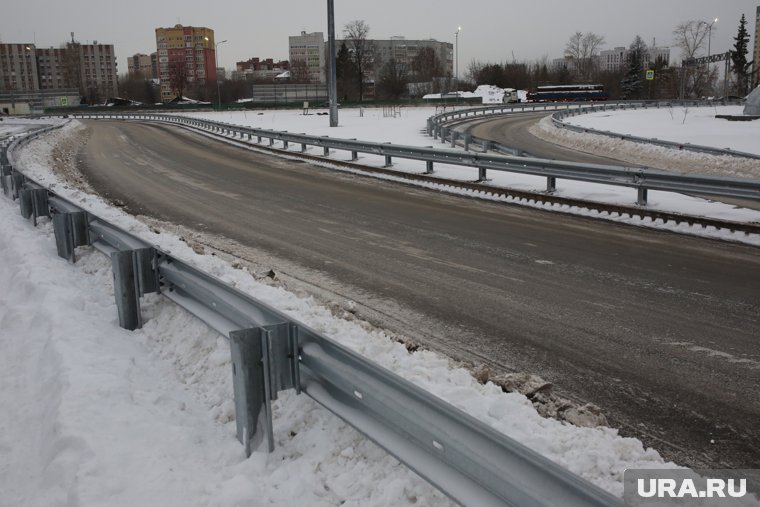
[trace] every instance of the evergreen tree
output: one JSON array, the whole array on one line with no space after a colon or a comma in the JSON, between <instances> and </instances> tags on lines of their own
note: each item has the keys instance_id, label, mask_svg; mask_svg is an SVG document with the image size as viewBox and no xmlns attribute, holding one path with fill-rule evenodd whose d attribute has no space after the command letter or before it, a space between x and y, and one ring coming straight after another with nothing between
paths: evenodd
<instances>
[{"instance_id":1,"label":"evergreen tree","mask_svg":"<svg viewBox=\"0 0 760 507\"><path fill-rule=\"evenodd\" d=\"M648 51L647 45L639 35L637 35L629 47L627 58L627 72L621 83L622 92L625 99L636 99L641 98L641 93L643 89L643 83L642 79Z\"/></svg>"},{"instance_id":2,"label":"evergreen tree","mask_svg":"<svg viewBox=\"0 0 760 507\"><path fill-rule=\"evenodd\" d=\"M746 20L744 14L742 14L737 35L734 39L735 43L731 56L733 67L733 72L735 73L737 81L737 90L738 94L743 96L747 94L748 82L748 71L749 65L746 58L748 51L748 45L750 37L746 27Z\"/></svg>"}]
</instances>

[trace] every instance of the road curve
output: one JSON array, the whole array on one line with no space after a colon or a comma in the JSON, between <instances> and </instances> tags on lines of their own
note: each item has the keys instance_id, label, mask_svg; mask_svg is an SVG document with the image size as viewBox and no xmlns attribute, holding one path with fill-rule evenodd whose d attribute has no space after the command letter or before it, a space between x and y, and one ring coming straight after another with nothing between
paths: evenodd
<instances>
[{"instance_id":1,"label":"road curve","mask_svg":"<svg viewBox=\"0 0 760 507\"><path fill-rule=\"evenodd\" d=\"M447 195L324 169L305 164L248 152L175 127L102 121L87 122L91 135L79 155L87 180L103 195L125 202L127 210L229 237L315 276L306 281L353 299L376 320L455 357L542 375L570 396L599 405L614 424L682 464L697 467L757 468L760 463L760 346L760 257L758 249Z\"/></svg>"}]
</instances>

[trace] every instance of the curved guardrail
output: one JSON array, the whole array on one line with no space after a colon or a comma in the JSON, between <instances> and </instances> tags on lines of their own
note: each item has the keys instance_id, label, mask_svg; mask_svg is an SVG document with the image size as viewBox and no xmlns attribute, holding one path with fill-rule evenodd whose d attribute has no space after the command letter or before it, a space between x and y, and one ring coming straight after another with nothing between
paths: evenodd
<instances>
[{"instance_id":1,"label":"curved guardrail","mask_svg":"<svg viewBox=\"0 0 760 507\"><path fill-rule=\"evenodd\" d=\"M266 442L270 453L274 447L271 403L281 391L289 389L304 393L347 422L456 501L466 505L623 507L620 500L448 403L248 295L94 215L40 185L13 168L7 147L0 149L5 195L19 200L22 215L26 218L52 217L58 255L74 263L76 247L90 245L111 256L115 295L120 325L127 329L141 328L140 297L146 293L159 292L186 309L230 340L237 434L249 456L252 448ZM15 141L10 151L34 138L37 134Z\"/></svg>"},{"instance_id":2,"label":"curved guardrail","mask_svg":"<svg viewBox=\"0 0 760 507\"><path fill-rule=\"evenodd\" d=\"M322 147L326 157L332 149L350 152L352 161L358 160L358 152L385 157L385 166L391 166L393 157L426 162L426 174L434 173L434 164L446 164L478 170L478 181L487 181L487 171L511 172L545 177L547 182L546 190L549 194L555 191L558 178L628 187L638 190L637 205L646 206L648 189L723 196L746 199L760 200L760 180L670 173L653 169L556 161L536 158L471 152L453 149L439 149L317 136L253 128L174 115L128 114L80 114L72 116L78 118L159 121L196 128L251 141L255 138L259 144L266 139L271 147L278 141L286 151L291 143L298 144L303 152L310 146ZM457 141L456 131L441 131L441 142L445 143L448 135L453 146ZM466 114L467 110L461 110L456 114Z\"/></svg>"}]
</instances>

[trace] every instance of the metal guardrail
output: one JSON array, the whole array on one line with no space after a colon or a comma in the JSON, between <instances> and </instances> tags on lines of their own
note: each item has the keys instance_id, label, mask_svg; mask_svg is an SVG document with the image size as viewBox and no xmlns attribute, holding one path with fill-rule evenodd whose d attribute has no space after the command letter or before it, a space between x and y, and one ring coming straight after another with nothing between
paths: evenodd
<instances>
[{"instance_id":1,"label":"metal guardrail","mask_svg":"<svg viewBox=\"0 0 760 507\"><path fill-rule=\"evenodd\" d=\"M111 224L35 183L13 168L6 146L0 152L3 163L3 188L7 196L19 200L22 215L28 218L52 217L58 255L74 263L77 246L91 245L111 256L115 297L121 326L129 330L141 327L140 298L144 293L160 292L230 339L238 437L249 456L252 448L265 442L270 452L274 447L271 403L283 389L303 392L347 422L456 501L465 505L556 506L621 506L620 500L444 401L265 304ZM36 134L14 142L10 151L33 138Z\"/></svg>"},{"instance_id":2,"label":"metal guardrail","mask_svg":"<svg viewBox=\"0 0 760 507\"><path fill-rule=\"evenodd\" d=\"M487 171L512 172L546 177L546 193L554 193L557 179L567 179L635 188L638 192L637 205L646 206L648 189L722 196L760 200L760 180L670 173L653 169L566 162L527 157L507 156L450 149L439 149L342 139L253 128L174 115L132 114L75 114L76 118L158 121L187 126L241 139L251 140L255 137L260 145L266 139L271 147L278 141L286 151L291 143L300 145L300 151L305 152L308 146L322 147L326 157L332 149L350 152L352 161L357 161L359 152L385 157L385 167L391 166L393 158L426 161L426 174L434 173L434 164L440 163L478 169L478 182L488 181ZM450 141L453 147L458 139L456 130L438 126L434 131L434 136L439 135L442 143ZM484 108L475 108L445 114L467 115L469 110L474 114ZM485 108L491 110L519 109L516 105L506 105L495 108ZM529 107L570 107L550 104L543 104Z\"/></svg>"},{"instance_id":3,"label":"metal guardrail","mask_svg":"<svg viewBox=\"0 0 760 507\"><path fill-rule=\"evenodd\" d=\"M475 120L481 117L539 111L557 111L551 116L555 126L581 133L592 133L639 143L656 145L674 149L719 155L725 155L756 159L760 159L760 155L732 150L727 148L723 149L692 144L673 142L575 126L564 122L564 118L601 111L616 110L651 109L660 109L678 107L715 107L716 101L692 100L681 100L677 101L641 101L562 103L543 103L509 104L457 110L436 115L428 119L427 130L429 135L448 135L446 124L458 120ZM530 156L523 151L491 141L469 136L468 142L481 145L484 150L491 150L506 154L518 156ZM739 104L739 101L720 101L720 105ZM468 136L462 133L463 138Z\"/></svg>"}]
</instances>

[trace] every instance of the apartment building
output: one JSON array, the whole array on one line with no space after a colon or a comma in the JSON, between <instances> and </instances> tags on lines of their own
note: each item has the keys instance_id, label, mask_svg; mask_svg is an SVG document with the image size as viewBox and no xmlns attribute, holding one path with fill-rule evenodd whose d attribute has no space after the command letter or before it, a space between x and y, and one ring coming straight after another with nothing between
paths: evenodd
<instances>
[{"instance_id":1,"label":"apartment building","mask_svg":"<svg viewBox=\"0 0 760 507\"><path fill-rule=\"evenodd\" d=\"M0 91L30 92L39 90L39 81L37 69L36 52L35 44L27 43L4 44L4 43L0 45Z\"/></svg>"},{"instance_id":2,"label":"apartment building","mask_svg":"<svg viewBox=\"0 0 760 507\"><path fill-rule=\"evenodd\" d=\"M59 48L38 48L33 44L0 44L0 91L34 92L39 91L76 89L91 102L97 102L116 95L118 87L117 66L113 45L101 44L82 44L72 41Z\"/></svg>"},{"instance_id":3,"label":"apartment building","mask_svg":"<svg viewBox=\"0 0 760 507\"><path fill-rule=\"evenodd\" d=\"M49 90L67 88L77 88L82 96L86 97L90 103L96 103L118 94L117 64L113 45L103 44L93 40L93 44L82 44L78 42L68 42L64 47L58 48L37 49L37 56L40 85L40 90Z\"/></svg>"},{"instance_id":4,"label":"apartment building","mask_svg":"<svg viewBox=\"0 0 760 507\"><path fill-rule=\"evenodd\" d=\"M617 47L613 49L601 51L596 61L602 70L615 71L625 66L629 53L629 49L625 47ZM649 47L647 52L644 57L643 66L648 67L659 60L663 62L666 66L670 64L670 47Z\"/></svg>"},{"instance_id":5,"label":"apartment building","mask_svg":"<svg viewBox=\"0 0 760 507\"><path fill-rule=\"evenodd\" d=\"M303 30L300 35L289 37L289 58L291 69L297 68L305 63L306 70L309 82L314 83L326 83L326 58L324 34L320 32L307 33Z\"/></svg>"},{"instance_id":6,"label":"apartment building","mask_svg":"<svg viewBox=\"0 0 760 507\"><path fill-rule=\"evenodd\" d=\"M213 30L205 27L184 26L178 23L173 28L155 28L158 62L158 77L160 81L161 101L167 102L172 100L189 87L205 84L209 81L217 81L216 50Z\"/></svg>"},{"instance_id":7,"label":"apartment building","mask_svg":"<svg viewBox=\"0 0 760 507\"><path fill-rule=\"evenodd\" d=\"M151 55L138 53L129 57L128 60L128 73L130 77L140 77L146 79L151 79L155 77L153 73L153 64Z\"/></svg>"},{"instance_id":8,"label":"apartment building","mask_svg":"<svg viewBox=\"0 0 760 507\"><path fill-rule=\"evenodd\" d=\"M288 60L276 61L271 58L263 59L255 57L245 61L240 61L236 63L236 70L232 72L232 80L242 80L262 82L270 82L290 69Z\"/></svg>"},{"instance_id":9,"label":"apartment building","mask_svg":"<svg viewBox=\"0 0 760 507\"><path fill-rule=\"evenodd\" d=\"M412 65L421 50L425 48L434 50L442 66L445 75L454 75L454 44L438 41L434 39L416 40L408 40L402 36L396 36L389 39L375 39L370 41L373 48L374 58L381 65L391 59L395 60L396 64L412 76ZM338 48L343 41L337 42ZM378 64L375 71L379 70Z\"/></svg>"}]
</instances>

